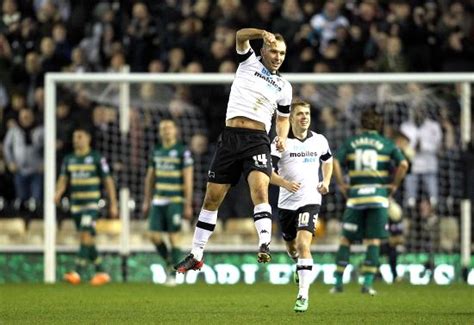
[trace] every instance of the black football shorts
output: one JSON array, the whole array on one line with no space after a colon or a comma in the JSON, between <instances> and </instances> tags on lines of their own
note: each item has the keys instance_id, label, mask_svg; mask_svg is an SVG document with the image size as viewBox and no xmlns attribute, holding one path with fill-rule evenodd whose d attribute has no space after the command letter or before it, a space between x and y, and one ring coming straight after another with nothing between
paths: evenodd
<instances>
[{"instance_id":1,"label":"black football shorts","mask_svg":"<svg viewBox=\"0 0 474 325\"><path fill-rule=\"evenodd\" d=\"M269 137L265 131L242 128L238 128L226 127L219 137L216 150L213 157L208 174L208 181L213 183L226 184L230 184L233 186L238 183L241 175L243 173L246 181L250 172L256 170L264 173L271 177L272 169L270 149L270 141Z\"/></svg>"},{"instance_id":2,"label":"black football shorts","mask_svg":"<svg viewBox=\"0 0 474 325\"><path fill-rule=\"evenodd\" d=\"M291 241L295 239L297 234L297 231L302 230L306 230L312 233L314 237L316 223L320 209L320 205L315 204L313 205L308 205L301 207L296 210L279 209L279 218L283 239L286 241Z\"/></svg>"}]
</instances>

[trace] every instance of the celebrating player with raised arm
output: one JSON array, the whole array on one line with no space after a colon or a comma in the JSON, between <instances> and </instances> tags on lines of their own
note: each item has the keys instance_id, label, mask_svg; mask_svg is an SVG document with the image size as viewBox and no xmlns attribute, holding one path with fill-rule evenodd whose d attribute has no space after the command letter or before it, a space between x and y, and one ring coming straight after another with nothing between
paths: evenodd
<instances>
[{"instance_id":1,"label":"celebrating player with raised arm","mask_svg":"<svg viewBox=\"0 0 474 325\"><path fill-rule=\"evenodd\" d=\"M277 150L284 150L289 128L289 119L292 90L290 83L281 77L278 71L286 56L286 43L281 35L254 28L245 28L236 32L236 49L240 62L232 85L226 112L226 126L219 138L216 151L209 169L207 188L202 208L195 229L191 253L174 266L176 270L183 273L189 270L196 270L202 268L204 248L215 227L219 207L230 187L236 185L242 173L248 182L252 201L254 205L254 219L259 239L257 258L258 262L268 263L271 259L269 245L271 240L272 214L268 199L268 188L272 169L271 164L269 132L273 115L276 109L276 131L278 136L276 143ZM249 40L262 39L261 57L257 57L250 45Z\"/></svg>"},{"instance_id":2,"label":"celebrating player with raised arm","mask_svg":"<svg viewBox=\"0 0 474 325\"><path fill-rule=\"evenodd\" d=\"M274 173L271 180L272 184L281 186L278 203L279 211L279 218L283 235L289 256L297 263L296 270L296 276L298 280L299 290L294 308L295 312L304 312L308 309L310 278L313 262L310 247L314 233L319 211L321 204L321 196L328 193L332 172L332 155L326 138L322 135L309 130L310 124L310 105L302 100L292 103L290 118L291 129L287 142L287 149L283 152L279 152L276 148L275 141L272 145L273 166L278 167L278 174ZM319 178L320 162L323 176L322 182Z\"/></svg>"}]
</instances>

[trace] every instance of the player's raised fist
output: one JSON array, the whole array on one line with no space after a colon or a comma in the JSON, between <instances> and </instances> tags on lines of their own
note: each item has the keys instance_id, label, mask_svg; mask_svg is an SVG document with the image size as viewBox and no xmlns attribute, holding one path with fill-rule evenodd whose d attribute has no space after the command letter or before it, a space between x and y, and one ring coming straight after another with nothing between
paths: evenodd
<instances>
[{"instance_id":1,"label":"player's raised fist","mask_svg":"<svg viewBox=\"0 0 474 325\"><path fill-rule=\"evenodd\" d=\"M263 40L266 44L270 45L276 42L276 38L274 34L266 31L264 31L262 35Z\"/></svg>"}]
</instances>

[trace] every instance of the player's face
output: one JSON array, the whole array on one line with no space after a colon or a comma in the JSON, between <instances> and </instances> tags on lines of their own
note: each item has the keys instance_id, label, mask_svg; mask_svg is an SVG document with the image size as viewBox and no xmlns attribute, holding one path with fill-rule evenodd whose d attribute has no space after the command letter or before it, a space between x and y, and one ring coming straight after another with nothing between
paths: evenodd
<instances>
[{"instance_id":1,"label":"player's face","mask_svg":"<svg viewBox=\"0 0 474 325\"><path fill-rule=\"evenodd\" d=\"M162 121L159 126L159 134L162 140L165 141L172 141L176 140L177 134L177 129L175 124L171 121Z\"/></svg>"},{"instance_id":2,"label":"player's face","mask_svg":"<svg viewBox=\"0 0 474 325\"><path fill-rule=\"evenodd\" d=\"M286 44L282 41L277 41L272 44L264 46L261 51L262 59L263 63L267 69L273 72L278 70L282 64L285 58L286 52Z\"/></svg>"},{"instance_id":3,"label":"player's face","mask_svg":"<svg viewBox=\"0 0 474 325\"><path fill-rule=\"evenodd\" d=\"M293 111L290 119L292 128L294 131L299 132L305 131L309 129L311 120L310 109L308 106L304 106L300 105L301 106L296 106L292 108Z\"/></svg>"},{"instance_id":4,"label":"player's face","mask_svg":"<svg viewBox=\"0 0 474 325\"><path fill-rule=\"evenodd\" d=\"M75 131L73 134L73 146L75 150L82 150L90 145L90 137L86 132L79 130L80 131Z\"/></svg>"}]
</instances>

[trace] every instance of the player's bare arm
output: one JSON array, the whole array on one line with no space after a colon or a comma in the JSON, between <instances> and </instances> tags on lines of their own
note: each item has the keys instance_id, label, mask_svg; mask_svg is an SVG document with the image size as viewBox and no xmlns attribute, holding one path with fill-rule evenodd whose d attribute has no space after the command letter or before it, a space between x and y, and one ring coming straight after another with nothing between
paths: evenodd
<instances>
[{"instance_id":1,"label":"player's bare arm","mask_svg":"<svg viewBox=\"0 0 474 325\"><path fill-rule=\"evenodd\" d=\"M284 178L274 171L273 170L270 182L270 184L285 188L287 190L290 192L294 193L298 191L301 187L300 183L294 182L295 181L290 181Z\"/></svg>"},{"instance_id":2,"label":"player's bare arm","mask_svg":"<svg viewBox=\"0 0 474 325\"><path fill-rule=\"evenodd\" d=\"M67 177L63 175L64 176L60 176L57 182L56 186L56 190L55 194L54 199L55 204L60 204L61 200L62 197L67 187L68 179Z\"/></svg>"},{"instance_id":3,"label":"player's bare arm","mask_svg":"<svg viewBox=\"0 0 474 325\"><path fill-rule=\"evenodd\" d=\"M193 183L193 166L189 166L183 169L183 175L184 197L184 206L183 215L185 219L191 220L193 215L192 205Z\"/></svg>"},{"instance_id":4,"label":"player's bare arm","mask_svg":"<svg viewBox=\"0 0 474 325\"><path fill-rule=\"evenodd\" d=\"M327 194L329 191L329 187L332 175L333 169L333 165L332 161L326 161L328 162L323 162L321 167L322 169L323 177L323 181L318 184L318 192L323 195Z\"/></svg>"},{"instance_id":5,"label":"player's bare arm","mask_svg":"<svg viewBox=\"0 0 474 325\"><path fill-rule=\"evenodd\" d=\"M337 184L342 194L346 197L347 197L347 193L349 186L344 180L342 169L340 163L337 159L333 159L333 173Z\"/></svg>"},{"instance_id":6,"label":"player's bare arm","mask_svg":"<svg viewBox=\"0 0 474 325\"><path fill-rule=\"evenodd\" d=\"M283 152L286 148L286 142L288 135L290 126L289 117L281 116L277 115L276 120L276 130L277 136L276 143L276 147L278 151Z\"/></svg>"},{"instance_id":7,"label":"player's bare arm","mask_svg":"<svg viewBox=\"0 0 474 325\"><path fill-rule=\"evenodd\" d=\"M117 218L118 216L118 207L115 184L112 177L108 176L105 180L105 187L108 197L109 201L109 205L110 217L113 218Z\"/></svg>"},{"instance_id":8,"label":"player's bare arm","mask_svg":"<svg viewBox=\"0 0 474 325\"><path fill-rule=\"evenodd\" d=\"M388 185L390 193L390 195L393 195L399 187L407 172L409 167L409 164L407 160L402 160L398 166L392 183Z\"/></svg>"},{"instance_id":9,"label":"player's bare arm","mask_svg":"<svg viewBox=\"0 0 474 325\"><path fill-rule=\"evenodd\" d=\"M244 52L250 48L250 40L257 39L263 39L264 43L271 44L276 42L275 35L271 33L261 29L249 28L245 28L237 31L236 36L236 48L237 52Z\"/></svg>"},{"instance_id":10,"label":"player's bare arm","mask_svg":"<svg viewBox=\"0 0 474 325\"><path fill-rule=\"evenodd\" d=\"M153 186L155 179L155 173L153 168L149 167L147 171L145 179L144 192L144 198L142 206L142 212L145 218L147 216L149 211L152 197Z\"/></svg>"}]
</instances>

